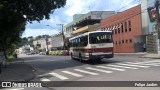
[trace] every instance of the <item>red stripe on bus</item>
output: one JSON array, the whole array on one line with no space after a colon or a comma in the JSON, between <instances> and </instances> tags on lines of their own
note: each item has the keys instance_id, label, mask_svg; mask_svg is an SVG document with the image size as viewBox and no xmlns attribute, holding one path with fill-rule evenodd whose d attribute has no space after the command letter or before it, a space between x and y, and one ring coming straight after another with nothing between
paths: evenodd
<instances>
[{"instance_id":1,"label":"red stripe on bus","mask_svg":"<svg viewBox=\"0 0 160 90\"><path fill-rule=\"evenodd\" d=\"M93 50L95 52L113 52L113 47L108 47L110 48L97 48L87 49L81 48L77 49L73 49L73 51L78 51L85 52L89 52L89 50Z\"/></svg>"},{"instance_id":2,"label":"red stripe on bus","mask_svg":"<svg viewBox=\"0 0 160 90\"><path fill-rule=\"evenodd\" d=\"M91 50L95 50L95 52L113 52L113 47L109 47L111 48L96 48Z\"/></svg>"}]
</instances>

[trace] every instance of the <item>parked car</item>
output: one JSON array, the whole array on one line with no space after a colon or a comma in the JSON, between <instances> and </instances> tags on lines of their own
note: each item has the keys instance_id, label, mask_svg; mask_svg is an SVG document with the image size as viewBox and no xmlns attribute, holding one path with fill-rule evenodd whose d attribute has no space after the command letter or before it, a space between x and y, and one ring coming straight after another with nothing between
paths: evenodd
<instances>
[{"instance_id":1,"label":"parked car","mask_svg":"<svg viewBox=\"0 0 160 90\"><path fill-rule=\"evenodd\" d=\"M45 52L41 52L38 54L42 55L46 55L46 53Z\"/></svg>"},{"instance_id":2,"label":"parked car","mask_svg":"<svg viewBox=\"0 0 160 90\"><path fill-rule=\"evenodd\" d=\"M65 50L64 53L64 55L69 55L69 51L67 50Z\"/></svg>"}]
</instances>

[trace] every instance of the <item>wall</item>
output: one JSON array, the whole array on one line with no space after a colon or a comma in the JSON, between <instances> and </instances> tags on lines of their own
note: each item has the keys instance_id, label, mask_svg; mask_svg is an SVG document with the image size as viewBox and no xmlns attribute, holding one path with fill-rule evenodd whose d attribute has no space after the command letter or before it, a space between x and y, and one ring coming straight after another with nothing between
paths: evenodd
<instances>
[{"instance_id":1,"label":"wall","mask_svg":"<svg viewBox=\"0 0 160 90\"><path fill-rule=\"evenodd\" d=\"M59 36L53 36L51 39L51 43L53 48L62 47L63 47L63 36L61 35L57 35Z\"/></svg>"},{"instance_id":2,"label":"wall","mask_svg":"<svg viewBox=\"0 0 160 90\"><path fill-rule=\"evenodd\" d=\"M113 33L114 48L114 52L123 53L131 53L135 52L135 42L134 38L135 36L139 36L142 35L141 24L141 12L140 5L136 6L132 8L122 12L114 15L108 18L101 21L101 26L102 30L108 30L108 28L111 28ZM117 24L120 28L119 29L114 27L117 27ZM125 26L125 21L127 25L127 27L126 28ZM131 25L129 26L129 20L131 23ZM129 27L131 28L131 30L130 32ZM125 31L125 27L127 30L128 31ZM123 30L122 28L123 25Z\"/></svg>"},{"instance_id":3,"label":"wall","mask_svg":"<svg viewBox=\"0 0 160 90\"><path fill-rule=\"evenodd\" d=\"M141 34L146 35L154 31L154 30L153 27L154 29L154 24L156 23L152 22L152 24L149 19L149 17L147 9L149 7L153 7L155 3L155 0L141 0L140 5L141 3L141 9L142 15L141 13L142 19L142 29L143 33Z\"/></svg>"}]
</instances>

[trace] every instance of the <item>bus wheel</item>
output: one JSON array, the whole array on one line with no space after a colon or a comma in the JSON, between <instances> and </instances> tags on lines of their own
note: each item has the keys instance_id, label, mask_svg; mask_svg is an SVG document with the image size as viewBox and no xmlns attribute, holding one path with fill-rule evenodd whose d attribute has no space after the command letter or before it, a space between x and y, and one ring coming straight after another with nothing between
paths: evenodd
<instances>
[{"instance_id":1,"label":"bus wheel","mask_svg":"<svg viewBox=\"0 0 160 90\"><path fill-rule=\"evenodd\" d=\"M103 60L101 59L97 59L97 62L101 62Z\"/></svg>"}]
</instances>

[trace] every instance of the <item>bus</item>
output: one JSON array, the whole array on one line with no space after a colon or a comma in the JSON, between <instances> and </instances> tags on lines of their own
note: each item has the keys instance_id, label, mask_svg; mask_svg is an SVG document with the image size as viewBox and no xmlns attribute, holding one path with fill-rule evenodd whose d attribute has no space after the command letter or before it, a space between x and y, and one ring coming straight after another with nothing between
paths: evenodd
<instances>
[{"instance_id":1,"label":"bus","mask_svg":"<svg viewBox=\"0 0 160 90\"><path fill-rule=\"evenodd\" d=\"M113 49L113 45L112 32L110 31L91 31L93 32L88 32L71 38L69 39L70 47L70 52L69 50L72 59L79 59L80 61L85 60L91 60L89 61L93 60L100 61L104 58L112 58L114 56Z\"/></svg>"}]
</instances>

